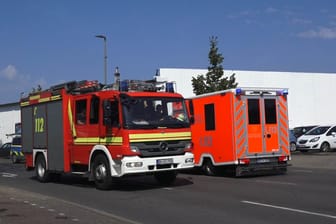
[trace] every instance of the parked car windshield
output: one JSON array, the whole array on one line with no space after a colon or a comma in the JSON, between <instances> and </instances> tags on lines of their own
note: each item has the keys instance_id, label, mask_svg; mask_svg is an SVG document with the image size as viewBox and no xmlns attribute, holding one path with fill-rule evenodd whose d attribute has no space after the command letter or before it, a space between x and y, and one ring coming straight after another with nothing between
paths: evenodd
<instances>
[{"instance_id":1,"label":"parked car windshield","mask_svg":"<svg viewBox=\"0 0 336 224\"><path fill-rule=\"evenodd\" d=\"M305 135L321 135L327 132L327 130L332 126L321 126L317 127L307 132Z\"/></svg>"},{"instance_id":2,"label":"parked car windshield","mask_svg":"<svg viewBox=\"0 0 336 224\"><path fill-rule=\"evenodd\" d=\"M14 137L12 141L12 145L21 145L21 137Z\"/></svg>"},{"instance_id":3,"label":"parked car windshield","mask_svg":"<svg viewBox=\"0 0 336 224\"><path fill-rule=\"evenodd\" d=\"M128 96L122 99L124 124L125 128L132 129L141 129L164 128L182 128L189 127L190 125L186 110L185 104L182 98L171 98L167 97L163 98L149 97L130 97Z\"/></svg>"},{"instance_id":4,"label":"parked car windshield","mask_svg":"<svg viewBox=\"0 0 336 224\"><path fill-rule=\"evenodd\" d=\"M310 130L318 126L314 125L310 125L312 126L304 126L296 127L293 129L295 137L297 138L303 135L309 131Z\"/></svg>"}]
</instances>

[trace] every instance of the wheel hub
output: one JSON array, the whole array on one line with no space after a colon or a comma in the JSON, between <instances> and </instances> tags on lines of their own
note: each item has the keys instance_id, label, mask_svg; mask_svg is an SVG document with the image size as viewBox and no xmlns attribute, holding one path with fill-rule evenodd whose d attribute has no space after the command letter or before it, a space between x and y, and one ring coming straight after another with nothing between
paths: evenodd
<instances>
[{"instance_id":1,"label":"wheel hub","mask_svg":"<svg viewBox=\"0 0 336 224\"><path fill-rule=\"evenodd\" d=\"M45 173L45 169L44 168L40 163L37 168L38 174L40 177L43 177Z\"/></svg>"},{"instance_id":2,"label":"wheel hub","mask_svg":"<svg viewBox=\"0 0 336 224\"><path fill-rule=\"evenodd\" d=\"M95 170L95 176L97 180L103 180L107 175L107 170L105 166L103 165L105 164L101 164L97 166Z\"/></svg>"}]
</instances>

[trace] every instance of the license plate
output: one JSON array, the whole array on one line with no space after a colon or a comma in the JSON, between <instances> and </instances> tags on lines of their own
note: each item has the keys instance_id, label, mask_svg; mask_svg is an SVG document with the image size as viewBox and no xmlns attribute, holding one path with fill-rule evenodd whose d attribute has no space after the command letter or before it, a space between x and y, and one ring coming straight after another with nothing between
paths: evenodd
<instances>
[{"instance_id":1,"label":"license plate","mask_svg":"<svg viewBox=\"0 0 336 224\"><path fill-rule=\"evenodd\" d=\"M161 165L172 164L173 163L173 159L171 158L167 159L158 159L157 161L157 165Z\"/></svg>"},{"instance_id":2,"label":"license plate","mask_svg":"<svg viewBox=\"0 0 336 224\"><path fill-rule=\"evenodd\" d=\"M259 159L258 158L257 163L266 163L270 162L270 159Z\"/></svg>"}]
</instances>

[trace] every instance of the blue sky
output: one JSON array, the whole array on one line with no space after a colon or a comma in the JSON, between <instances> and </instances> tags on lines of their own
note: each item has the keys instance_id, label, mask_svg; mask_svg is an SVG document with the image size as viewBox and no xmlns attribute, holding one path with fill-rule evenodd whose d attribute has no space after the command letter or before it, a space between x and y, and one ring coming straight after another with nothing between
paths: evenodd
<instances>
[{"instance_id":1,"label":"blue sky","mask_svg":"<svg viewBox=\"0 0 336 224\"><path fill-rule=\"evenodd\" d=\"M30 1L18 0L0 0L0 104L18 101L21 92L28 92L39 84L44 88L64 81L88 79L103 82L103 40L94 37L98 34L107 35L108 59L108 81L112 83L114 67L119 66L122 79L151 79L157 68L208 68L209 36L218 36L219 50L224 56L224 69L241 70L291 71L300 72L321 72L336 73L336 1L321 0L317 1L270 0L266 1L258 0L254 1L244 0L229 1L223 0L171 0L167 1L149 0L97 1L81 0L34 0Z\"/></svg>"}]
</instances>

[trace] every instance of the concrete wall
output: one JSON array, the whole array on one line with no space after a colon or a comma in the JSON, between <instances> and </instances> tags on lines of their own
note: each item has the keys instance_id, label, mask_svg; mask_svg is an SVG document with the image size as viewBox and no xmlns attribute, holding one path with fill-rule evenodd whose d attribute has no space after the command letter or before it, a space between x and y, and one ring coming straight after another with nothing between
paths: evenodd
<instances>
[{"instance_id":1,"label":"concrete wall","mask_svg":"<svg viewBox=\"0 0 336 224\"><path fill-rule=\"evenodd\" d=\"M21 119L20 116L20 110L19 103L15 103L11 104L8 104L0 105L0 145L7 142L11 142L12 138L11 136L7 136L5 135L9 134L15 133L15 123L19 123Z\"/></svg>"},{"instance_id":2,"label":"concrete wall","mask_svg":"<svg viewBox=\"0 0 336 224\"><path fill-rule=\"evenodd\" d=\"M296 126L316 124L323 124L336 123L336 104L334 98L336 90L336 74L324 73L307 73L285 72L251 71L229 70L224 71L225 76L229 76L234 73L236 74L236 79L239 87L246 87L289 88L288 102L289 116L289 126L292 128ZM207 72L207 69L176 69L162 68L160 71L160 78L169 81L176 81L177 92L181 93L185 97L190 97L194 95L192 88L191 81L192 77L203 74L204 76Z\"/></svg>"}]
</instances>

